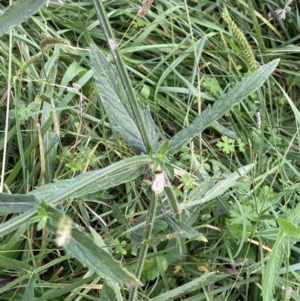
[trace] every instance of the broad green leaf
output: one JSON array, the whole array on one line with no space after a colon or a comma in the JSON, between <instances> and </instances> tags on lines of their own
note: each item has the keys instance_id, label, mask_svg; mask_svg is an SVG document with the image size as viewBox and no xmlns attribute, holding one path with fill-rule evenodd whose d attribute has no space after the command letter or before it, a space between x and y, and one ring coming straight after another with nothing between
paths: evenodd
<instances>
[{"instance_id":1,"label":"broad green leaf","mask_svg":"<svg viewBox=\"0 0 300 301\"><path fill-rule=\"evenodd\" d=\"M106 245L102 237L101 236L94 228L90 227L89 228L89 229L93 237L93 240L96 245L106 251L109 252L109 250L108 250Z\"/></svg>"},{"instance_id":2,"label":"broad green leaf","mask_svg":"<svg viewBox=\"0 0 300 301\"><path fill-rule=\"evenodd\" d=\"M31 195L16 195L1 193L0 196L0 214L15 213L23 212L33 208L37 206L39 203L38 199L35 196Z\"/></svg>"},{"instance_id":3,"label":"broad green leaf","mask_svg":"<svg viewBox=\"0 0 300 301\"><path fill-rule=\"evenodd\" d=\"M168 148L169 142L170 141L167 140L163 141L163 142L160 147L159 152L159 153L164 155L166 152Z\"/></svg>"},{"instance_id":4,"label":"broad green leaf","mask_svg":"<svg viewBox=\"0 0 300 301\"><path fill-rule=\"evenodd\" d=\"M201 132L215 121L224 115L232 106L236 104L261 87L265 81L274 70L279 63L279 59L277 59L267 64L262 66L257 70L250 75L244 78L231 89L230 89L228 93L220 98L212 107L210 106L206 109L196 118L192 124L185 128L175 135L170 140L168 152L169 154L173 154L180 150L183 146L187 144L193 137Z\"/></svg>"},{"instance_id":5,"label":"broad green leaf","mask_svg":"<svg viewBox=\"0 0 300 301\"><path fill-rule=\"evenodd\" d=\"M47 184L28 194L34 196L40 200L45 199L47 203L53 206L68 198L76 197L80 197L100 190L104 190L135 179L144 172L146 166L152 163L152 159L147 156L136 156L131 158L125 159L100 170L87 172L78 176L73 179L56 181L55 183ZM25 223L27 223L37 212L37 208L28 210L24 213L5 222L0 225L0 237L1 237L18 228Z\"/></svg>"},{"instance_id":6,"label":"broad green leaf","mask_svg":"<svg viewBox=\"0 0 300 301\"><path fill-rule=\"evenodd\" d=\"M142 276L142 280L143 282L155 280L158 276L159 278L159 272L158 261L159 261L161 268L162 266L163 271L166 271L168 267L168 263L165 257L161 256L157 256L154 258L150 258L150 259L145 261L143 268Z\"/></svg>"},{"instance_id":7,"label":"broad green leaf","mask_svg":"<svg viewBox=\"0 0 300 301\"><path fill-rule=\"evenodd\" d=\"M178 298L181 296L186 295L196 290L199 290L202 286L206 286L206 287L210 284L215 283L219 280L226 278L229 275L216 275L215 271L210 273L207 273L187 283L176 288L161 294L157 297L156 297L150 300L153 301L165 301ZM197 301L197 298L193 299Z\"/></svg>"},{"instance_id":8,"label":"broad green leaf","mask_svg":"<svg viewBox=\"0 0 300 301\"><path fill-rule=\"evenodd\" d=\"M215 178L208 178L201 183L197 185L197 187L188 194L188 200L191 202L203 197L210 189L216 185L217 179Z\"/></svg>"},{"instance_id":9,"label":"broad green leaf","mask_svg":"<svg viewBox=\"0 0 300 301\"><path fill-rule=\"evenodd\" d=\"M141 285L140 281L133 275L123 268L120 263L115 260L105 247L101 247L86 233L80 230L78 226L67 216L43 201L40 206L47 212L48 218L47 227L56 234L56 243L59 247L63 247L84 266L88 268L91 271L106 279L110 285L114 283L123 284L130 286L136 286Z\"/></svg>"},{"instance_id":10,"label":"broad green leaf","mask_svg":"<svg viewBox=\"0 0 300 301\"><path fill-rule=\"evenodd\" d=\"M184 204L185 208L191 207L200 204L207 202L221 195L230 188L235 185L238 180L243 176L247 174L255 165L256 164L249 164L249 165L239 168L238 171L232 173L228 175L226 175L225 179L219 181L210 189L203 195L202 189L201 191L196 190L196 193L192 193L192 200L189 200L185 203ZM199 193L199 195L196 194Z\"/></svg>"},{"instance_id":11,"label":"broad green leaf","mask_svg":"<svg viewBox=\"0 0 300 301\"><path fill-rule=\"evenodd\" d=\"M147 152L137 125L136 126L134 116L129 104L127 96L122 85L122 83L116 68L111 64L108 61L104 54L99 51L98 48L92 45L90 52L90 56L92 68L95 77L98 83L99 92L106 112L113 127L121 136L128 145L135 153L139 154Z\"/></svg>"},{"instance_id":12,"label":"broad green leaf","mask_svg":"<svg viewBox=\"0 0 300 301\"><path fill-rule=\"evenodd\" d=\"M288 235L295 239L299 240L300 238L300 228L296 226L290 222L286 220L279 218L278 217L277 221L280 227L286 235Z\"/></svg>"},{"instance_id":13,"label":"broad green leaf","mask_svg":"<svg viewBox=\"0 0 300 301\"><path fill-rule=\"evenodd\" d=\"M121 289L118 283L115 281L111 279L106 279L106 281L107 285L111 288L114 293L114 296L111 296L111 294L108 295L112 297L111 299L108 300L124 301L124 297L123 299L121 292ZM101 292L101 297L102 297L102 293ZM102 301L102 298L101 299L100 301Z\"/></svg>"},{"instance_id":14,"label":"broad green leaf","mask_svg":"<svg viewBox=\"0 0 300 301\"><path fill-rule=\"evenodd\" d=\"M62 180L39 187L34 191L30 193L40 200L45 199L47 203L56 204L68 198L77 198L96 192L100 190L104 190L135 179L143 173L148 164L152 163L152 159L147 156L137 156L128 158L110 165L109 166L99 170L86 172L72 179Z\"/></svg>"},{"instance_id":15,"label":"broad green leaf","mask_svg":"<svg viewBox=\"0 0 300 301\"><path fill-rule=\"evenodd\" d=\"M6 8L3 12L0 17L0 36L1 36L6 33L9 29L14 27L17 26L23 22L24 22L31 16L37 12L47 1L48 0L19 0L14 3Z\"/></svg>"},{"instance_id":16,"label":"broad green leaf","mask_svg":"<svg viewBox=\"0 0 300 301\"><path fill-rule=\"evenodd\" d=\"M33 272L28 282L24 293L22 299L22 301L34 300L34 291L35 285L37 278L37 274Z\"/></svg>"},{"instance_id":17,"label":"broad green leaf","mask_svg":"<svg viewBox=\"0 0 300 301\"><path fill-rule=\"evenodd\" d=\"M244 238L243 241L247 238L248 238L253 234L252 231L252 226L241 224L231 224L229 220L228 219L227 226L227 227L233 237L234 238L239 241L241 241L242 238ZM246 236L245 234L246 232Z\"/></svg>"},{"instance_id":18,"label":"broad green leaf","mask_svg":"<svg viewBox=\"0 0 300 301\"><path fill-rule=\"evenodd\" d=\"M85 266L99 275L103 277L111 279L120 284L124 284L130 286L137 286L142 285L139 280L125 269L107 252L98 247L91 238L90 238L84 233L78 230L73 228L71 234L70 241L66 244L65 248L76 258Z\"/></svg>"},{"instance_id":19,"label":"broad green leaf","mask_svg":"<svg viewBox=\"0 0 300 301\"><path fill-rule=\"evenodd\" d=\"M106 282L103 286L101 290L101 295L99 301L111 301L116 299L116 297L115 293L113 288ZM123 301L123 299L121 295L121 299L117 299L119 301ZM119 289L119 286L118 287Z\"/></svg>"}]
</instances>

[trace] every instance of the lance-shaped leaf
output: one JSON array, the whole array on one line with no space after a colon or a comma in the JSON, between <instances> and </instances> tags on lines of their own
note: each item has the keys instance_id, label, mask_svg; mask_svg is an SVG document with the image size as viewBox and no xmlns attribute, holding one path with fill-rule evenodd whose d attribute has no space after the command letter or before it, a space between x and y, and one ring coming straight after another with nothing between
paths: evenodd
<instances>
[{"instance_id":1,"label":"lance-shaped leaf","mask_svg":"<svg viewBox=\"0 0 300 301\"><path fill-rule=\"evenodd\" d=\"M115 67L109 63L106 57L92 44L90 54L92 69L95 77L98 83L98 89L106 112L113 127L121 136L130 148L137 154L147 153L145 146L142 139L141 134L135 122L134 116L128 101L127 95L123 88L121 80Z\"/></svg>"},{"instance_id":2,"label":"lance-shaped leaf","mask_svg":"<svg viewBox=\"0 0 300 301\"><path fill-rule=\"evenodd\" d=\"M76 198L84 196L102 190L104 190L135 179L144 172L146 166L154 161L148 156L137 156L128 158L96 171L90 171L82 174L72 179L56 181L56 182L42 186L31 192L36 198L40 200L44 199L51 204L57 204L61 201L71 197Z\"/></svg>"},{"instance_id":3,"label":"lance-shaped leaf","mask_svg":"<svg viewBox=\"0 0 300 301\"><path fill-rule=\"evenodd\" d=\"M138 286L143 284L139 281L136 277L130 273L125 269L106 251L98 247L86 234L82 232L77 229L72 229L71 237L69 243L64 247L76 258L85 266L99 275L104 277L109 278L120 284L125 284L129 286Z\"/></svg>"},{"instance_id":4,"label":"lance-shaped leaf","mask_svg":"<svg viewBox=\"0 0 300 301\"><path fill-rule=\"evenodd\" d=\"M17 213L26 211L35 207L39 204L38 200L35 196L31 195L14 195L2 193L0 195L0 214Z\"/></svg>"},{"instance_id":5,"label":"lance-shaped leaf","mask_svg":"<svg viewBox=\"0 0 300 301\"><path fill-rule=\"evenodd\" d=\"M20 24L25 21L32 15L36 13L47 1L48 0L20 0L18 1L17 1L13 4L7 7L1 15L0 18L0 36L1 36L6 33L9 29L14 27Z\"/></svg>"},{"instance_id":6,"label":"lance-shaped leaf","mask_svg":"<svg viewBox=\"0 0 300 301\"><path fill-rule=\"evenodd\" d=\"M227 177L223 180L221 180L217 183L203 195L202 189L201 191L197 190L197 189L191 193L190 193L189 197L187 201L183 203L186 209L187 208L192 207L196 205L202 204L211 200L221 195L230 188L235 185L240 178L248 173L255 166L255 162L254 164L250 164L242 167L237 170L239 171L237 171L225 176Z\"/></svg>"},{"instance_id":7,"label":"lance-shaped leaf","mask_svg":"<svg viewBox=\"0 0 300 301\"><path fill-rule=\"evenodd\" d=\"M189 239L196 240L200 241L207 242L207 240L204 236L204 235L200 233L196 230L190 226L183 223L182 222L175 219L172 216L166 215L165 219L175 232L181 232L184 237Z\"/></svg>"},{"instance_id":8,"label":"lance-shaped leaf","mask_svg":"<svg viewBox=\"0 0 300 301\"><path fill-rule=\"evenodd\" d=\"M177 299L181 296L186 296L187 294L197 290L199 290L199 288L208 286L213 283L215 283L229 276L225 274L221 275L218 275L217 276L215 272L211 272L203 275L195 279L168 291L163 293L159 294L159 296L152 298L151 301L165 301L170 300ZM205 300L206 297L200 299L194 298L192 299L194 300Z\"/></svg>"},{"instance_id":9,"label":"lance-shaped leaf","mask_svg":"<svg viewBox=\"0 0 300 301\"><path fill-rule=\"evenodd\" d=\"M260 67L260 68L250 75L244 78L231 89L229 90L227 94L223 96L211 106L206 109L194 120L192 124L185 128L175 135L170 140L168 151L168 154L173 154L180 150L183 146L187 144L192 138L201 132L207 127L224 115L230 108L255 91L260 88L279 63L279 58L269 63Z\"/></svg>"},{"instance_id":10,"label":"lance-shaped leaf","mask_svg":"<svg viewBox=\"0 0 300 301\"><path fill-rule=\"evenodd\" d=\"M56 234L56 239L55 241L58 247L63 247L85 266L91 271L111 282L111 281L120 284L125 284L129 286L135 286L142 285L140 281L132 274L122 267L120 263L113 258L103 241L100 246L86 233L80 230L76 224L72 222L71 218L62 213L48 204L44 201L42 201L40 207L46 214L47 222L47 227Z\"/></svg>"},{"instance_id":11,"label":"lance-shaped leaf","mask_svg":"<svg viewBox=\"0 0 300 301\"><path fill-rule=\"evenodd\" d=\"M34 196L39 200L45 199L50 204L54 206L58 204L62 201L72 197L80 197L100 190L104 190L109 188L135 179L144 172L146 166L154 161L148 156L136 156L131 158L125 159L100 170L87 172L73 179L57 181L54 183L44 185L29 194ZM25 223L36 214L37 209L33 208L28 210L24 213L0 225L0 237L5 235L18 228L24 223Z\"/></svg>"}]
</instances>

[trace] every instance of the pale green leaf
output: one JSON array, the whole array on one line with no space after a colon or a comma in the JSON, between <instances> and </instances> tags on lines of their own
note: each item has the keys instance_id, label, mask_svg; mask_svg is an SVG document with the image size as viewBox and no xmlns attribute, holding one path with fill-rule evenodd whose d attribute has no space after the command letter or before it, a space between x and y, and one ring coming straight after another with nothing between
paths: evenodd
<instances>
[{"instance_id":1,"label":"pale green leaf","mask_svg":"<svg viewBox=\"0 0 300 301\"><path fill-rule=\"evenodd\" d=\"M110 301L114 300L119 301L124 301L124 300L120 292L120 288L118 284L117 283L112 287L110 283L106 282L103 286L101 290L101 296L99 300L100 301ZM118 293L116 295L116 289Z\"/></svg>"},{"instance_id":2,"label":"pale green leaf","mask_svg":"<svg viewBox=\"0 0 300 301\"><path fill-rule=\"evenodd\" d=\"M296 225L300 223L300 203L298 203L294 209L293 207L293 209L289 215L288 217L288 221Z\"/></svg>"},{"instance_id":3,"label":"pale green leaf","mask_svg":"<svg viewBox=\"0 0 300 301\"><path fill-rule=\"evenodd\" d=\"M36 190L28 194L35 196L39 200L45 199L50 205L56 205L68 198L80 197L100 190L104 190L135 179L140 175L144 173L145 167L152 163L152 159L147 156L136 156L131 158L125 159L100 170L87 172L78 176L73 179L56 181L55 183L47 184L40 187ZM11 219L4 223L0 224L0 237L5 235L21 226L37 213L37 209L33 208L20 215Z\"/></svg>"},{"instance_id":4,"label":"pale green leaf","mask_svg":"<svg viewBox=\"0 0 300 301\"><path fill-rule=\"evenodd\" d=\"M168 223L175 232L182 233L181 237L182 236L189 239L196 240L200 241L207 242L207 239L200 233L196 230L189 226L175 219L169 215L166 215L165 218Z\"/></svg>"},{"instance_id":5,"label":"pale green leaf","mask_svg":"<svg viewBox=\"0 0 300 301\"><path fill-rule=\"evenodd\" d=\"M204 196L216 183L217 179L213 178L209 178L205 180L197 185L197 187L188 194L188 200L191 201L189 202L194 201Z\"/></svg>"},{"instance_id":6,"label":"pale green leaf","mask_svg":"<svg viewBox=\"0 0 300 301\"><path fill-rule=\"evenodd\" d=\"M210 273L207 273L191 281L176 288L160 294L156 297L151 299L151 301L165 301L178 298L181 296L186 295L204 286L206 287L210 284L215 283L219 280L226 278L229 275L216 275L215 271Z\"/></svg>"},{"instance_id":7,"label":"pale green leaf","mask_svg":"<svg viewBox=\"0 0 300 301\"><path fill-rule=\"evenodd\" d=\"M115 67L109 63L105 55L100 52L96 46L91 46L90 56L92 68L95 77L98 83L98 88L105 110L109 118L109 120L114 129L118 132L132 150L137 154L146 153L146 149L142 139L141 134L135 122L134 116L128 101L128 98L123 88L121 80Z\"/></svg>"},{"instance_id":8,"label":"pale green leaf","mask_svg":"<svg viewBox=\"0 0 300 301\"><path fill-rule=\"evenodd\" d=\"M108 282L110 286L118 283L122 285L133 286L142 285L136 277L121 266L120 262L116 261L108 251L105 245L97 237L97 242L85 232L81 231L77 225L73 223L70 218L45 202L41 202L41 206L46 211L48 216L47 225L50 230L56 234L56 243L59 247L63 247L84 266L88 268L90 271L95 273L102 277ZM98 246L99 241L103 247ZM95 232L93 236L95 237Z\"/></svg>"},{"instance_id":9,"label":"pale green leaf","mask_svg":"<svg viewBox=\"0 0 300 301\"><path fill-rule=\"evenodd\" d=\"M300 223L300 202L297 205L288 216L288 220L286 221L280 219L279 224L283 229L279 234L273 247L268 260L263 276L262 284L263 284L263 301L269 301L273 300L273 296L275 288L278 283L278 278L279 272L284 254L288 251L287 247L289 243L289 235L293 236L293 235L297 236L298 231L294 225Z\"/></svg>"},{"instance_id":10,"label":"pale green leaf","mask_svg":"<svg viewBox=\"0 0 300 301\"><path fill-rule=\"evenodd\" d=\"M14 195L10 194L0 193L0 214L15 213L23 212L33 208L37 206L39 203L39 201L35 196L31 195Z\"/></svg>"},{"instance_id":11,"label":"pale green leaf","mask_svg":"<svg viewBox=\"0 0 300 301\"><path fill-rule=\"evenodd\" d=\"M109 166L99 170L91 171L84 173L72 179L62 180L49 184L41 186L34 191L30 193L40 200L45 199L47 203L56 204L68 198L77 198L102 190L104 190L135 179L143 173L148 164L152 163L152 159L147 156L136 156L134 157L128 158L110 165Z\"/></svg>"},{"instance_id":12,"label":"pale green leaf","mask_svg":"<svg viewBox=\"0 0 300 301\"><path fill-rule=\"evenodd\" d=\"M91 238L89 238L86 234L82 232L77 229L72 229L70 241L66 244L65 248L76 258L85 266L99 275L106 279L110 279L120 284L124 284L128 286L137 286L142 285L139 280L125 269L106 251L98 247Z\"/></svg>"},{"instance_id":13,"label":"pale green leaf","mask_svg":"<svg viewBox=\"0 0 300 301\"><path fill-rule=\"evenodd\" d=\"M48 0L19 0L14 3L6 8L0 17L0 37L4 34L10 29L24 22L31 16L37 12L47 1Z\"/></svg>"},{"instance_id":14,"label":"pale green leaf","mask_svg":"<svg viewBox=\"0 0 300 301\"><path fill-rule=\"evenodd\" d=\"M224 115L231 107L239 102L255 91L260 88L279 63L279 59L277 59L267 64L262 66L252 74L244 78L231 89L230 89L228 93L220 98L212 107L209 107L201 113L201 115L197 117L191 125L185 128L171 138L168 151L169 154L173 154L177 152L195 136L201 132L215 121Z\"/></svg>"},{"instance_id":15,"label":"pale green leaf","mask_svg":"<svg viewBox=\"0 0 300 301\"><path fill-rule=\"evenodd\" d=\"M193 196L192 200L189 200L185 203L184 204L185 208L191 207L200 204L207 202L221 195L230 188L235 185L240 178L248 173L255 165L256 164L249 164L249 165L239 168L238 171L232 173L226 176L224 180L219 181L210 189L203 195L203 193L200 189L199 194L200 195L195 194L191 195Z\"/></svg>"},{"instance_id":16,"label":"pale green leaf","mask_svg":"<svg viewBox=\"0 0 300 301\"><path fill-rule=\"evenodd\" d=\"M300 228L296 226L290 222L284 219L278 218L277 221L280 227L286 235L288 235L295 239L299 240L300 238Z\"/></svg>"}]
</instances>

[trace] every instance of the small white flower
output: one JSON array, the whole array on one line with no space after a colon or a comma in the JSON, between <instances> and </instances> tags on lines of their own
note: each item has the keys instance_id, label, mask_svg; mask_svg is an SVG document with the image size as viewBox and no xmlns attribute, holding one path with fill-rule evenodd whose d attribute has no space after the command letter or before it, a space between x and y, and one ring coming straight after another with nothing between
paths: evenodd
<instances>
[{"instance_id":1,"label":"small white flower","mask_svg":"<svg viewBox=\"0 0 300 301\"><path fill-rule=\"evenodd\" d=\"M261 127L262 120L261 117L260 112L257 112L256 115L256 120L258 129L262 128Z\"/></svg>"},{"instance_id":2,"label":"small white flower","mask_svg":"<svg viewBox=\"0 0 300 301\"><path fill-rule=\"evenodd\" d=\"M163 192L165 185L165 175L163 171L158 173L157 172L154 176L154 179L151 186L152 191L156 194L159 194Z\"/></svg>"},{"instance_id":3,"label":"small white flower","mask_svg":"<svg viewBox=\"0 0 300 301\"><path fill-rule=\"evenodd\" d=\"M60 5L63 5L65 1L66 0L48 0L46 3L46 7L48 7L50 2L50 4L56 3Z\"/></svg>"},{"instance_id":4,"label":"small white flower","mask_svg":"<svg viewBox=\"0 0 300 301\"><path fill-rule=\"evenodd\" d=\"M286 0L286 2L284 8L279 8L275 10L275 12L278 16L280 19L285 20L286 18L287 11L288 12L292 11L291 10L290 4L294 1L292 0ZM270 17L270 14L269 15Z\"/></svg>"},{"instance_id":5,"label":"small white flower","mask_svg":"<svg viewBox=\"0 0 300 301\"><path fill-rule=\"evenodd\" d=\"M68 217L65 216L60 219L59 225L56 232L56 237L55 241L57 246L60 247L66 246L69 243L71 236L72 220Z\"/></svg>"},{"instance_id":6,"label":"small white flower","mask_svg":"<svg viewBox=\"0 0 300 301\"><path fill-rule=\"evenodd\" d=\"M116 50L118 46L113 39L109 39L108 42L110 50L112 51Z\"/></svg>"}]
</instances>

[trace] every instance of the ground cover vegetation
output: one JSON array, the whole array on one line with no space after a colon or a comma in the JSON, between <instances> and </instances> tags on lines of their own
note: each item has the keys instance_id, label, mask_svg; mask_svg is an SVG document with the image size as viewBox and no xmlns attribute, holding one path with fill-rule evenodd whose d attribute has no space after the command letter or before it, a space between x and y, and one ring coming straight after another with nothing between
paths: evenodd
<instances>
[{"instance_id":1,"label":"ground cover vegetation","mask_svg":"<svg viewBox=\"0 0 300 301\"><path fill-rule=\"evenodd\" d=\"M299 1L288 0L258 1L251 0L225 1L191 0L120 1L76 0L22 0L16 1L1 1L0 40L1 185L0 204L0 300L102 300L177 300L197 301L202 300L300 300L299 195L299 94L300 40Z\"/></svg>"}]
</instances>

